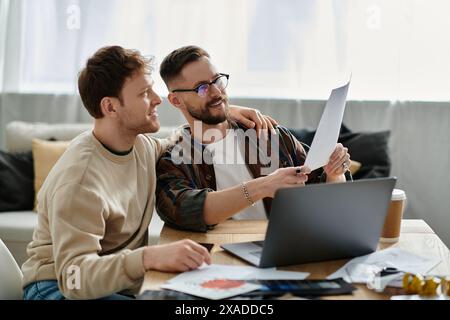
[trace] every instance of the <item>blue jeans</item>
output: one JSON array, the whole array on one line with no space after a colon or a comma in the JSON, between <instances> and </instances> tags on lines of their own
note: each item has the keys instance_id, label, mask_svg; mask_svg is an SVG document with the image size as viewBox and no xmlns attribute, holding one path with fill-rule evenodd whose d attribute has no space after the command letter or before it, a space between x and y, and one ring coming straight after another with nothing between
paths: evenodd
<instances>
[{"instance_id":1,"label":"blue jeans","mask_svg":"<svg viewBox=\"0 0 450 320\"><path fill-rule=\"evenodd\" d=\"M59 290L58 286L58 282L55 280L46 280L34 282L28 285L24 289L24 300L62 300L66 299ZM114 294L109 296L98 299L100 300L133 300L132 297L120 294Z\"/></svg>"}]
</instances>

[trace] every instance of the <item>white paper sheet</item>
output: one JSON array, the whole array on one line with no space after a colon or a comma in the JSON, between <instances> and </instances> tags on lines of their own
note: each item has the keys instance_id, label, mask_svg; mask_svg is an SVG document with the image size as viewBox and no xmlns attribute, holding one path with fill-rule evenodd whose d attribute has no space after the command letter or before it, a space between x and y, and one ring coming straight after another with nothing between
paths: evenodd
<instances>
[{"instance_id":1,"label":"white paper sheet","mask_svg":"<svg viewBox=\"0 0 450 320\"><path fill-rule=\"evenodd\" d=\"M237 280L227 280L223 281L207 280L197 282L193 282L193 281L177 283L168 283L160 287L162 288L177 291L212 300L224 299L243 294L260 289L261 285L258 285Z\"/></svg>"},{"instance_id":2,"label":"white paper sheet","mask_svg":"<svg viewBox=\"0 0 450 320\"><path fill-rule=\"evenodd\" d=\"M441 262L441 259L437 257L425 257L414 254L399 248L388 248L388 249L377 251L371 254L355 258L346 263L345 265L334 273L327 277L327 279L335 279L341 277L348 282L357 283L366 283L374 278L375 274L382 270L385 267L393 267L405 272L425 274Z\"/></svg>"},{"instance_id":3,"label":"white paper sheet","mask_svg":"<svg viewBox=\"0 0 450 320\"><path fill-rule=\"evenodd\" d=\"M235 266L211 264L213 265L204 265L196 270L185 272L171 279L160 288L174 290L209 299L224 299L256 290L262 286L244 282L246 280L258 280L305 279L310 273L284 271L280 271L275 268L263 269L247 266Z\"/></svg>"},{"instance_id":4,"label":"white paper sheet","mask_svg":"<svg viewBox=\"0 0 450 320\"><path fill-rule=\"evenodd\" d=\"M205 265L195 270L183 273L167 281L170 283L179 283L189 281L202 281L206 279L215 279L219 278L223 279L242 280L302 280L308 277L310 273L300 272L282 271L275 268L268 268L264 269L248 266L238 266L226 265L212 264L210 265Z\"/></svg>"},{"instance_id":5,"label":"white paper sheet","mask_svg":"<svg viewBox=\"0 0 450 320\"><path fill-rule=\"evenodd\" d=\"M345 108L347 94L350 83L350 79L347 84L341 87L332 90L330 97L323 112L320 122L309 151L304 165L308 167L313 171L327 164L332 153L336 147Z\"/></svg>"}]
</instances>

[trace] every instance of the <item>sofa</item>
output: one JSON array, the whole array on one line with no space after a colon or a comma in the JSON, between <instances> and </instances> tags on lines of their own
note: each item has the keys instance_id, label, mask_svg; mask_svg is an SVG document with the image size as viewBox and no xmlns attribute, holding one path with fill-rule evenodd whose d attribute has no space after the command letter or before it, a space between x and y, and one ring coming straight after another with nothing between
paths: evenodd
<instances>
[{"instance_id":1,"label":"sofa","mask_svg":"<svg viewBox=\"0 0 450 320\"><path fill-rule=\"evenodd\" d=\"M22 161L25 167L11 168L20 171L14 176L16 181L10 181L17 184L17 180L22 179L21 184L27 184L27 187L13 194L6 199L2 196L1 204L10 210L4 211L0 210L0 238L5 244L15 259L19 266L27 259L26 247L32 239L34 229L37 224L37 214L32 209L34 205L33 202L24 204L24 198L30 199L30 191L34 196L33 181L25 181L26 177L30 176L30 173L23 174L23 171L28 169L29 165L27 162L33 161L31 153L33 139L68 141L72 139L84 131L92 129L92 124L87 123L79 124L62 124L30 123L15 121L10 123L5 127L6 149L2 156L10 154L14 154L17 161ZM163 224L155 212L149 230L149 243L156 243ZM161 127L160 131L154 135L157 137L167 137L176 127ZM9 182L1 181L0 188L5 186ZM27 206L27 210L22 210L17 205L21 202L22 208ZM2 163L2 169L8 169L8 164ZM0 193L5 193L5 190L1 190ZM2 177L0 169L0 179Z\"/></svg>"}]
</instances>

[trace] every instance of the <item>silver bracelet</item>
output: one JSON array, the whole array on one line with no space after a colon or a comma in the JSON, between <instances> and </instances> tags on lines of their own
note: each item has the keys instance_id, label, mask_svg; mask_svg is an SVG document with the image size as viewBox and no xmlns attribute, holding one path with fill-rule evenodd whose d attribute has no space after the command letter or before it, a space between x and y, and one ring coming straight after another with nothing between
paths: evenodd
<instances>
[{"instance_id":1,"label":"silver bracelet","mask_svg":"<svg viewBox=\"0 0 450 320\"><path fill-rule=\"evenodd\" d=\"M251 206L255 206L255 203L250 196L250 195L246 186L245 183L242 183L242 188L244 195L247 200L251 205Z\"/></svg>"}]
</instances>

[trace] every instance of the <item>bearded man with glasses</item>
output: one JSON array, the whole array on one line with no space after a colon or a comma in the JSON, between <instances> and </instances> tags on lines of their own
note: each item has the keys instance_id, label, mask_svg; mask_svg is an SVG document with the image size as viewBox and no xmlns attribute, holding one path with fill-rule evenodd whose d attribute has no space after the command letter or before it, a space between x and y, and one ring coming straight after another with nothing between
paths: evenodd
<instances>
[{"instance_id":1,"label":"bearded man with glasses","mask_svg":"<svg viewBox=\"0 0 450 320\"><path fill-rule=\"evenodd\" d=\"M344 182L349 176L348 170L349 156L346 148L338 144L327 165L312 172L308 168L303 166L306 156L305 146L300 142L285 128L278 125L263 132L256 132L244 123L233 121L229 116L229 107L226 89L230 78L228 74L219 72L210 59L210 55L203 49L196 46L186 46L173 51L163 61L160 68L160 74L169 90L168 101L182 112L188 124L181 128L177 138L178 143L166 151L157 165L157 175L156 206L159 216L170 226L187 230L206 232L217 224L229 218L240 219L264 219L270 211L271 201L277 189L302 186L306 183L333 182Z\"/></svg>"}]
</instances>

